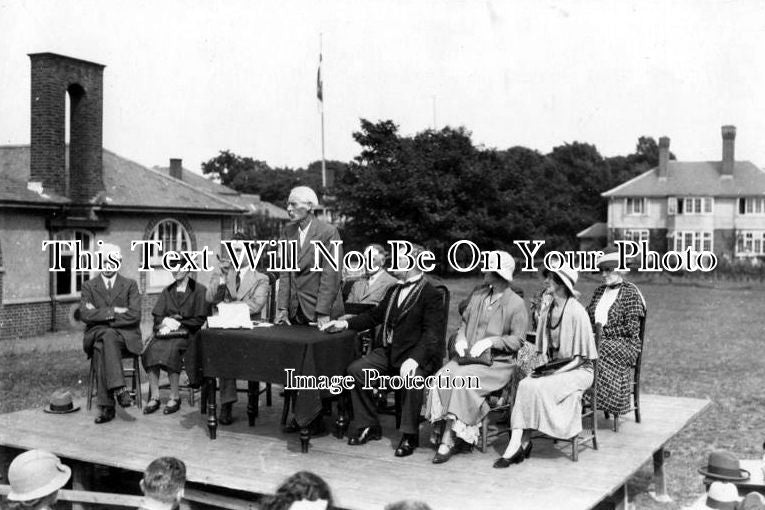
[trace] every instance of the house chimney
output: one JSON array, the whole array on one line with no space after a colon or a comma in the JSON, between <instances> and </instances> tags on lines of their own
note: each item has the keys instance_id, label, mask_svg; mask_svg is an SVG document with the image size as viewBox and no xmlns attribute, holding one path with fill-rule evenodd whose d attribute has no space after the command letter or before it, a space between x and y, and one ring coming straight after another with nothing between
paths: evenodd
<instances>
[{"instance_id":1,"label":"house chimney","mask_svg":"<svg viewBox=\"0 0 765 510\"><path fill-rule=\"evenodd\" d=\"M103 181L103 157L102 140L103 118L103 65L51 53L29 54L31 62L31 133L30 156L30 182L42 182L44 189L63 195L67 195L75 202L89 202L105 189ZM65 131L67 121L70 126L69 157L69 168L67 177ZM66 118L65 94L70 98L70 118Z\"/></svg>"},{"instance_id":2,"label":"house chimney","mask_svg":"<svg viewBox=\"0 0 765 510\"><path fill-rule=\"evenodd\" d=\"M658 144L659 148L658 174L659 178L663 178L666 179L668 175L669 147L670 143L670 139L665 136L659 138Z\"/></svg>"},{"instance_id":3,"label":"house chimney","mask_svg":"<svg viewBox=\"0 0 765 510\"><path fill-rule=\"evenodd\" d=\"M182 159L178 158L170 158L170 168L169 172L170 176L179 180L182 180L183 176L182 175Z\"/></svg>"},{"instance_id":4,"label":"house chimney","mask_svg":"<svg viewBox=\"0 0 765 510\"><path fill-rule=\"evenodd\" d=\"M723 149L721 171L721 176L733 176L733 172L735 159L735 146L736 126L726 125L721 127L723 143Z\"/></svg>"}]
</instances>

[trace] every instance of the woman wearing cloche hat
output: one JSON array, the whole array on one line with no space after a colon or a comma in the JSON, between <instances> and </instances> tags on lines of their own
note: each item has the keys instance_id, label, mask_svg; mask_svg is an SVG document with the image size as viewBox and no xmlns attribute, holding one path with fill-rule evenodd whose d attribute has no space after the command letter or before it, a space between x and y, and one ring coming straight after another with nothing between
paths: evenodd
<instances>
[{"instance_id":1,"label":"woman wearing cloche hat","mask_svg":"<svg viewBox=\"0 0 765 510\"><path fill-rule=\"evenodd\" d=\"M433 423L442 423L444 427L441 437L434 437L434 441L441 441L433 463L445 463L457 450L456 439L460 439L463 444L475 444L479 436L479 424L490 409L486 401L487 395L506 386L517 371L515 353L522 347L527 329L528 320L524 301L508 286L513 278L515 263L511 255L503 250L490 253L484 279L486 286L474 292L462 316L462 320L455 339L456 358L450 361L437 373L437 377L446 379L477 377L480 382L479 389L457 388L437 388L429 391L426 407L426 417Z\"/></svg>"},{"instance_id":2,"label":"woman wearing cloche hat","mask_svg":"<svg viewBox=\"0 0 765 510\"><path fill-rule=\"evenodd\" d=\"M582 431L581 408L581 393L593 384L593 366L591 361L598 357L593 333L586 310L577 300L578 293L575 288L578 278L578 272L566 264L547 272L546 281L551 300L544 301L536 333L536 351L552 360L559 360L564 364L549 375L537 378L527 377L519 383L515 403L512 410L510 442L503 456L495 461L494 468L506 468L529 457L531 452L530 431L537 430L552 437L567 439L575 436Z\"/></svg>"},{"instance_id":3,"label":"woman wearing cloche hat","mask_svg":"<svg viewBox=\"0 0 765 510\"><path fill-rule=\"evenodd\" d=\"M599 347L598 388L598 408L616 416L629 412L631 408L630 401L632 386L631 373L640 351L640 318L646 315L645 301L639 289L631 282L624 279L623 272L618 269L619 255L616 248L607 248L604 253L597 261L602 283L595 291L587 309L593 327L598 323L602 324L602 334Z\"/></svg>"},{"instance_id":4,"label":"woman wearing cloche hat","mask_svg":"<svg viewBox=\"0 0 765 510\"><path fill-rule=\"evenodd\" d=\"M13 509L25 509L44 510L53 508L57 498L58 492L67 482L72 474L69 467L62 464L59 458L50 452L42 450L31 450L18 455L12 462L8 471L8 479L10 483L10 491L7 498L11 503L9 507Z\"/></svg>"}]
</instances>

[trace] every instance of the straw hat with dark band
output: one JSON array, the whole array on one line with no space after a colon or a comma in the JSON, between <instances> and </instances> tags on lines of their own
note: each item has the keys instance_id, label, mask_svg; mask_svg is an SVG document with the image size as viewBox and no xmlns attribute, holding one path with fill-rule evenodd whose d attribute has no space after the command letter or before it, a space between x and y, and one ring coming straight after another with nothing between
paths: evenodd
<instances>
[{"instance_id":1,"label":"straw hat with dark band","mask_svg":"<svg viewBox=\"0 0 765 510\"><path fill-rule=\"evenodd\" d=\"M50 397L48 405L42 409L47 413L56 414L68 414L79 410L80 406L74 406L71 392L64 390L56 390Z\"/></svg>"}]
</instances>

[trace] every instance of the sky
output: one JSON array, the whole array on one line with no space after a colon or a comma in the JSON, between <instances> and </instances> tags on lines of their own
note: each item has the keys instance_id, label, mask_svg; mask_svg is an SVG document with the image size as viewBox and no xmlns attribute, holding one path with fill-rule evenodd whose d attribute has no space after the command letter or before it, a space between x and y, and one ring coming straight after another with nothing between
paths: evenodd
<instances>
[{"instance_id":1,"label":"sky","mask_svg":"<svg viewBox=\"0 0 765 510\"><path fill-rule=\"evenodd\" d=\"M352 137L361 119L395 121L404 135L448 125L468 128L476 145L502 149L519 145L545 152L573 140L594 144L604 156L630 154L640 135L671 137L671 150L683 161L721 159L720 126L737 125L736 158L765 164L765 1L485 1L333 1L173 0L153 1L69 0L0 0L0 144L29 144L30 134L30 52L52 52L104 64L104 147L147 166L167 166L169 157L181 157L186 168L199 171L200 164L225 149L278 166L300 167L321 158L321 124L315 80L322 41L326 159L350 160L361 151Z\"/></svg>"}]
</instances>

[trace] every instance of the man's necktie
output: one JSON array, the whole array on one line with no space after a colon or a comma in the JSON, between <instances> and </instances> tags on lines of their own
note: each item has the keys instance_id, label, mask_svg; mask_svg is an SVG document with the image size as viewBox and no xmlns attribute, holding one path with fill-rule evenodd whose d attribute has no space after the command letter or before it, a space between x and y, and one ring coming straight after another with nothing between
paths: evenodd
<instances>
[{"instance_id":1,"label":"man's necktie","mask_svg":"<svg viewBox=\"0 0 765 510\"><path fill-rule=\"evenodd\" d=\"M240 272L237 272L236 274L236 278L235 282L236 292L238 293L240 287L241 281L241 276Z\"/></svg>"}]
</instances>

